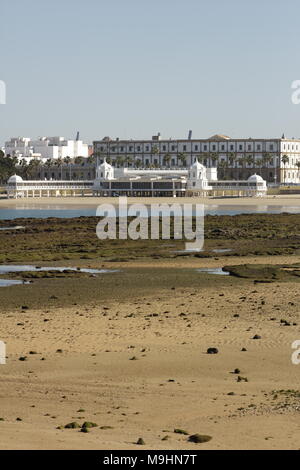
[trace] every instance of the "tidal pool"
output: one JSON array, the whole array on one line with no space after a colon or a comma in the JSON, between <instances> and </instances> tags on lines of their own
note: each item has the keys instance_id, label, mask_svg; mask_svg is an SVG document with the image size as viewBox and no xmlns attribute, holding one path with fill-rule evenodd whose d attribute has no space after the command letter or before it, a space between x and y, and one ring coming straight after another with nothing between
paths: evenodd
<instances>
[{"instance_id":1,"label":"tidal pool","mask_svg":"<svg viewBox=\"0 0 300 470\"><path fill-rule=\"evenodd\" d=\"M197 272L209 274L218 275L230 275L230 273L226 271L223 271L223 268L219 267L215 268L201 268L197 269Z\"/></svg>"},{"instance_id":2,"label":"tidal pool","mask_svg":"<svg viewBox=\"0 0 300 470\"><path fill-rule=\"evenodd\" d=\"M99 274L118 272L118 270L102 269L83 268L69 267L44 267L29 265L0 265L0 275L5 274L25 272L53 271L57 271L61 272L68 271L80 272L84 273ZM20 280L0 279L0 287L5 287L15 285L29 284L32 282L28 281Z\"/></svg>"}]
</instances>

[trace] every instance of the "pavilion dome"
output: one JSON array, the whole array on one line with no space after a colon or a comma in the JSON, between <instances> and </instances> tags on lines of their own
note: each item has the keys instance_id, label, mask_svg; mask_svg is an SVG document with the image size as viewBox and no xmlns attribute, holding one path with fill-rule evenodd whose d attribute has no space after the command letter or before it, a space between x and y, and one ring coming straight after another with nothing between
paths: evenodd
<instances>
[{"instance_id":1,"label":"pavilion dome","mask_svg":"<svg viewBox=\"0 0 300 470\"><path fill-rule=\"evenodd\" d=\"M198 160L197 158L193 164L192 164L190 168L193 169L197 169L201 170L205 169L205 166L198 161Z\"/></svg>"},{"instance_id":2,"label":"pavilion dome","mask_svg":"<svg viewBox=\"0 0 300 470\"><path fill-rule=\"evenodd\" d=\"M99 165L99 168L109 170L113 168L111 164L110 166L109 162L108 164L105 158L103 162L103 163Z\"/></svg>"},{"instance_id":3,"label":"pavilion dome","mask_svg":"<svg viewBox=\"0 0 300 470\"><path fill-rule=\"evenodd\" d=\"M252 175L248 178L249 183L250 182L264 182L263 178L260 175L254 174Z\"/></svg>"},{"instance_id":4,"label":"pavilion dome","mask_svg":"<svg viewBox=\"0 0 300 470\"><path fill-rule=\"evenodd\" d=\"M16 174L12 175L8 180L8 183L14 183L21 182L23 181L22 177Z\"/></svg>"}]
</instances>

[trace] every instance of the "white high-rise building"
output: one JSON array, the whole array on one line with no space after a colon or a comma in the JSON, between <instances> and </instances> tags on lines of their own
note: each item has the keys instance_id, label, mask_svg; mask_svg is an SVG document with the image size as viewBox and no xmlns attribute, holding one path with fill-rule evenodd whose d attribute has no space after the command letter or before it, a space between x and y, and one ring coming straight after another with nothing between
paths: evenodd
<instances>
[{"instance_id":1,"label":"white high-rise building","mask_svg":"<svg viewBox=\"0 0 300 470\"><path fill-rule=\"evenodd\" d=\"M56 136L58 137L41 137L36 140L32 140L26 137L14 137L10 139L10 141L5 142L5 154L18 157L20 159L30 160L33 158L39 158L40 160L55 159L63 159L67 157L75 158L78 157L88 157L89 153L89 146L79 139L73 140L68 140L63 137Z\"/></svg>"}]
</instances>

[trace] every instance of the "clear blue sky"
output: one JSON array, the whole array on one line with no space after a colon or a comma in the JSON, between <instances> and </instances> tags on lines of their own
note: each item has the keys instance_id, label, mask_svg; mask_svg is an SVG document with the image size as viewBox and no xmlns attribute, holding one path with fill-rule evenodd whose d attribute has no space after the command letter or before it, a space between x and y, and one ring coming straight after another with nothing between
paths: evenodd
<instances>
[{"instance_id":1,"label":"clear blue sky","mask_svg":"<svg viewBox=\"0 0 300 470\"><path fill-rule=\"evenodd\" d=\"M148 138L159 130L163 136L183 138L191 128L195 137L204 138L218 132L235 137L280 137L283 131L290 137L300 137L300 107L291 103L291 82L300 78L299 48L300 44L300 0L251 0L104 0L2 0L0 38L1 49L0 78L7 84L7 105L0 105L0 145L11 136L63 135L72 138L79 129L82 137L88 141L108 135L123 138Z\"/></svg>"}]
</instances>

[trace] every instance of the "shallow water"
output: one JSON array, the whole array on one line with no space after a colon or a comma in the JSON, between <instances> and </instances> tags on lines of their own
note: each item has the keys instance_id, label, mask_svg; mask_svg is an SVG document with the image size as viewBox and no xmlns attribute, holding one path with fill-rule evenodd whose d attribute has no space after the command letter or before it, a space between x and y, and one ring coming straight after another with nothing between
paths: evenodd
<instances>
[{"instance_id":1,"label":"shallow water","mask_svg":"<svg viewBox=\"0 0 300 470\"><path fill-rule=\"evenodd\" d=\"M58 271L62 272L66 270L86 273L99 274L117 272L117 270L101 269L82 268L70 267L42 267L30 265L0 265L0 274L3 274L19 272L27 272L50 271Z\"/></svg>"},{"instance_id":2,"label":"shallow water","mask_svg":"<svg viewBox=\"0 0 300 470\"><path fill-rule=\"evenodd\" d=\"M223 268L200 268L196 270L197 272L209 274L218 275L230 275L230 273L226 271L223 271Z\"/></svg>"},{"instance_id":3,"label":"shallow water","mask_svg":"<svg viewBox=\"0 0 300 470\"><path fill-rule=\"evenodd\" d=\"M18 230L26 228L22 226L14 226L12 227L0 227L0 231L13 230Z\"/></svg>"},{"instance_id":4,"label":"shallow water","mask_svg":"<svg viewBox=\"0 0 300 470\"><path fill-rule=\"evenodd\" d=\"M30 265L0 265L0 275L4 274L22 272L28 272L51 271L58 271L62 272L66 270L87 273L96 274L100 274L118 272L118 270L102 269L81 268L71 267L42 267ZM20 280L12 280L0 279L0 287L5 287L15 285L25 284L29 284L32 282Z\"/></svg>"},{"instance_id":5,"label":"shallow water","mask_svg":"<svg viewBox=\"0 0 300 470\"><path fill-rule=\"evenodd\" d=\"M72 218L84 216L96 216L96 207L85 207L75 206L71 208L68 206L46 206L42 205L33 207L24 205L16 208L0 208L0 220L12 220L18 218L47 218L51 217L64 218ZM296 214L300 212L300 206L268 205L261 206L256 204L250 205L245 205L241 204L237 205L209 205L205 206L205 215L227 215L250 214L270 213L279 214L284 212ZM118 208L116 205L116 214L118 214ZM195 214L195 201L193 214ZM149 206L147 206L149 212Z\"/></svg>"},{"instance_id":6,"label":"shallow water","mask_svg":"<svg viewBox=\"0 0 300 470\"><path fill-rule=\"evenodd\" d=\"M233 250L229 248L225 248L223 249L213 249L212 251L215 253L221 253L230 252Z\"/></svg>"},{"instance_id":7,"label":"shallow water","mask_svg":"<svg viewBox=\"0 0 300 470\"><path fill-rule=\"evenodd\" d=\"M25 284L29 284L29 282L26 282L22 280L10 280L0 279L0 287L5 287L15 285Z\"/></svg>"}]
</instances>

